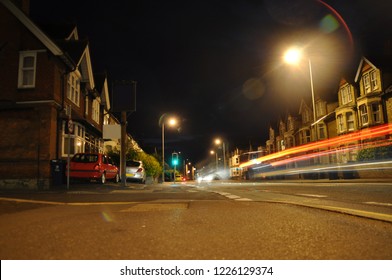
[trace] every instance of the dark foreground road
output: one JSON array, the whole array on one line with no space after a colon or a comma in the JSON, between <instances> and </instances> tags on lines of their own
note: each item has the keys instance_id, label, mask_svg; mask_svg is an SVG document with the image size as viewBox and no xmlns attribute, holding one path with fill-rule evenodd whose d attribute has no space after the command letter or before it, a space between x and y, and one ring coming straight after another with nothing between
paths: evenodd
<instances>
[{"instance_id":1,"label":"dark foreground road","mask_svg":"<svg viewBox=\"0 0 392 280\"><path fill-rule=\"evenodd\" d=\"M4 260L11 259L135 259L141 260L156 259L203 260L248 259L392 259L392 227L391 223L299 206L275 203L251 201L233 201L214 194L199 195L199 199L193 199L194 190L174 199L168 199L162 191L162 199L130 202L124 201L56 204L1 201L0 229L0 258Z\"/></svg>"}]
</instances>

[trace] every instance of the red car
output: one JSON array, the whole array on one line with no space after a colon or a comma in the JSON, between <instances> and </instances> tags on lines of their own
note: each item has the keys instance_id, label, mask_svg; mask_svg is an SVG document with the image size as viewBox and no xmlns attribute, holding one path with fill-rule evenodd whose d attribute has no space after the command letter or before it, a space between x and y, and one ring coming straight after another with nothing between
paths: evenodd
<instances>
[{"instance_id":1,"label":"red car","mask_svg":"<svg viewBox=\"0 0 392 280\"><path fill-rule=\"evenodd\" d=\"M99 180L100 183L104 184L107 179L114 180L117 184L120 180L119 170L116 166L111 159L111 158L103 154L97 153L79 153L75 154L70 163L70 178L75 179L90 179Z\"/></svg>"}]
</instances>

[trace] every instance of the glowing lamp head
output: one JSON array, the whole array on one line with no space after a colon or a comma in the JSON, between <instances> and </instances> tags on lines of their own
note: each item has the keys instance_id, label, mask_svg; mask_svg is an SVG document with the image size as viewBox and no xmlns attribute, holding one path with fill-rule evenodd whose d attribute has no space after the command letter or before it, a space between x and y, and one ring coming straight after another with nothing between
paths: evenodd
<instances>
[{"instance_id":1,"label":"glowing lamp head","mask_svg":"<svg viewBox=\"0 0 392 280\"><path fill-rule=\"evenodd\" d=\"M177 120L174 118L170 118L168 121L168 125L171 126L175 126L177 124Z\"/></svg>"},{"instance_id":2,"label":"glowing lamp head","mask_svg":"<svg viewBox=\"0 0 392 280\"><path fill-rule=\"evenodd\" d=\"M301 58L301 50L300 50L297 48L293 48L286 51L283 57L284 61L289 64L298 64Z\"/></svg>"}]
</instances>

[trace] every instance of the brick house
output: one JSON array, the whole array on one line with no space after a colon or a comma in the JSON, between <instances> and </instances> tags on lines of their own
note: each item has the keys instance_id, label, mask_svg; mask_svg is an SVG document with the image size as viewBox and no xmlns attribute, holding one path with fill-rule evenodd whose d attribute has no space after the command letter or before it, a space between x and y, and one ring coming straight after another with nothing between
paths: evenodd
<instances>
[{"instance_id":1,"label":"brick house","mask_svg":"<svg viewBox=\"0 0 392 280\"><path fill-rule=\"evenodd\" d=\"M63 25L39 26L29 18L29 1L20 1L0 0L0 25L7 28L0 28L0 125L1 129L0 140L0 187L11 188L15 187L45 189L51 187L51 160L64 158L70 153L89 151L103 152L104 144L102 137L103 123L109 123L110 117L108 113L110 106L107 78L94 76L92 67L88 41L79 39L77 27L73 25ZM72 119L71 133L68 129L69 113Z\"/></svg>"}]
</instances>

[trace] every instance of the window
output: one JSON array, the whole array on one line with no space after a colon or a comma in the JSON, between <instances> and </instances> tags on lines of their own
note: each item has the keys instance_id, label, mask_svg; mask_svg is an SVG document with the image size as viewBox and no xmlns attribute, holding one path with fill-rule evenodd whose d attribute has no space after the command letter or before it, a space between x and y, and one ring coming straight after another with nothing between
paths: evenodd
<instances>
[{"instance_id":1,"label":"window","mask_svg":"<svg viewBox=\"0 0 392 280\"><path fill-rule=\"evenodd\" d=\"M318 125L319 139L324 139L326 138L325 129L325 125L323 123L319 123Z\"/></svg>"},{"instance_id":2,"label":"window","mask_svg":"<svg viewBox=\"0 0 392 280\"><path fill-rule=\"evenodd\" d=\"M342 105L349 103L352 101L352 97L351 86L349 85L347 85L341 88L341 95Z\"/></svg>"},{"instance_id":3,"label":"window","mask_svg":"<svg viewBox=\"0 0 392 280\"><path fill-rule=\"evenodd\" d=\"M19 56L19 65L18 84L18 88L33 88L35 87L36 65L37 53L35 52L21 52Z\"/></svg>"},{"instance_id":4,"label":"window","mask_svg":"<svg viewBox=\"0 0 392 280\"><path fill-rule=\"evenodd\" d=\"M285 145L285 140L280 140L280 144L281 150L285 150L286 146Z\"/></svg>"},{"instance_id":5,"label":"window","mask_svg":"<svg viewBox=\"0 0 392 280\"><path fill-rule=\"evenodd\" d=\"M305 144L309 142L310 142L310 131L309 129L305 129L305 130L300 131L300 144Z\"/></svg>"},{"instance_id":6,"label":"window","mask_svg":"<svg viewBox=\"0 0 392 280\"><path fill-rule=\"evenodd\" d=\"M351 112L347 112L346 115L347 123L347 127L348 131L354 131L355 127L354 126L354 114Z\"/></svg>"},{"instance_id":7,"label":"window","mask_svg":"<svg viewBox=\"0 0 392 280\"><path fill-rule=\"evenodd\" d=\"M293 147L294 145L294 140L292 136L287 137L285 140L287 149L288 148Z\"/></svg>"},{"instance_id":8,"label":"window","mask_svg":"<svg viewBox=\"0 0 392 280\"><path fill-rule=\"evenodd\" d=\"M67 98L71 100L72 102L78 106L79 106L80 94L80 79L76 72L73 72L68 75L67 90Z\"/></svg>"},{"instance_id":9,"label":"window","mask_svg":"<svg viewBox=\"0 0 392 280\"><path fill-rule=\"evenodd\" d=\"M338 124L338 133L344 132L344 128L343 115L341 114L337 116Z\"/></svg>"},{"instance_id":10,"label":"window","mask_svg":"<svg viewBox=\"0 0 392 280\"><path fill-rule=\"evenodd\" d=\"M359 106L360 117L362 125L362 126L368 124L368 113L366 104L364 104Z\"/></svg>"},{"instance_id":11,"label":"window","mask_svg":"<svg viewBox=\"0 0 392 280\"><path fill-rule=\"evenodd\" d=\"M302 114L304 122L306 123L310 121L310 114L309 110L304 110L303 115Z\"/></svg>"},{"instance_id":12,"label":"window","mask_svg":"<svg viewBox=\"0 0 392 280\"><path fill-rule=\"evenodd\" d=\"M100 104L98 100L96 99L93 100L92 109L92 118L95 122L99 124L100 122Z\"/></svg>"},{"instance_id":13,"label":"window","mask_svg":"<svg viewBox=\"0 0 392 280\"><path fill-rule=\"evenodd\" d=\"M376 76L377 72L376 71L372 71L370 74L370 80L372 89L374 90L378 89L378 85L377 74Z\"/></svg>"},{"instance_id":14,"label":"window","mask_svg":"<svg viewBox=\"0 0 392 280\"><path fill-rule=\"evenodd\" d=\"M380 123L381 121L380 108L379 103L372 103L371 105L372 115L373 119L372 119L374 123Z\"/></svg>"},{"instance_id":15,"label":"window","mask_svg":"<svg viewBox=\"0 0 392 280\"><path fill-rule=\"evenodd\" d=\"M363 77L363 81L365 93L367 93L371 92L371 88L369 74L365 74Z\"/></svg>"},{"instance_id":16,"label":"window","mask_svg":"<svg viewBox=\"0 0 392 280\"><path fill-rule=\"evenodd\" d=\"M62 137L63 141L62 154L63 156L67 156L68 154L73 155L77 153L80 153L85 151L85 130L84 126L80 125L81 124L75 122L74 125L73 133L69 134L67 130L66 129L67 125L67 121L63 121L62 128L63 133Z\"/></svg>"},{"instance_id":17,"label":"window","mask_svg":"<svg viewBox=\"0 0 392 280\"><path fill-rule=\"evenodd\" d=\"M378 89L379 88L378 83L377 74L376 70L373 70L369 72L364 74L363 77L363 84L365 93L369 93Z\"/></svg>"}]
</instances>

